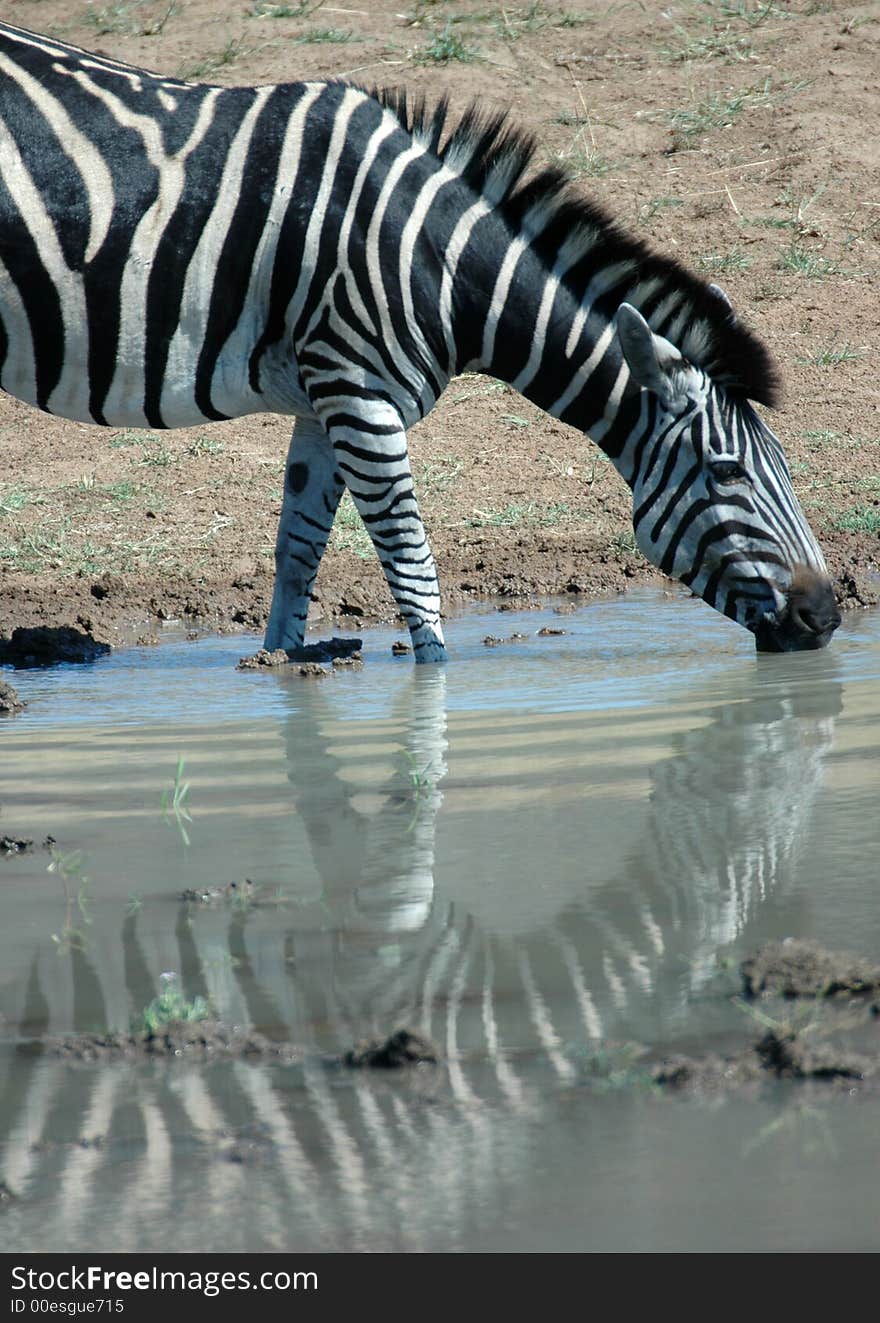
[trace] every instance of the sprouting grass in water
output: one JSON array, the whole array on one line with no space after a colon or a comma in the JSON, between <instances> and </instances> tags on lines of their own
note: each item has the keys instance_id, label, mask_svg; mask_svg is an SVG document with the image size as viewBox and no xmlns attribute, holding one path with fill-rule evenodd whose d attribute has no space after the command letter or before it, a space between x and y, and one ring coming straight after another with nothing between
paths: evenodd
<instances>
[{"instance_id":1,"label":"sprouting grass in water","mask_svg":"<svg viewBox=\"0 0 880 1323\"><path fill-rule=\"evenodd\" d=\"M90 879L82 872L83 858L81 851L60 852L53 844L50 848L50 861L46 871L60 876L65 896L65 921L60 933L52 934L52 939L61 954L73 948L82 950L86 942L84 928L92 924L88 908L90 901ZM74 923L74 908L79 912L80 924Z\"/></svg>"},{"instance_id":2,"label":"sprouting grass in water","mask_svg":"<svg viewBox=\"0 0 880 1323\"><path fill-rule=\"evenodd\" d=\"M419 767L413 754L406 750L404 755L408 764L407 776L411 790L414 796L418 798L424 797L431 793L435 787L435 780L430 774L431 764L430 760L423 768Z\"/></svg>"},{"instance_id":3,"label":"sprouting grass in water","mask_svg":"<svg viewBox=\"0 0 880 1323\"><path fill-rule=\"evenodd\" d=\"M415 757L410 751L404 750L403 755L407 765L405 773L407 784L407 793L404 800L412 805L412 812L406 830L411 832L436 789L437 781L432 771L432 764L430 760L424 766L420 766Z\"/></svg>"},{"instance_id":4,"label":"sprouting grass in water","mask_svg":"<svg viewBox=\"0 0 880 1323\"><path fill-rule=\"evenodd\" d=\"M173 817L180 832L184 845L188 847L191 843L185 824L193 822L186 804L190 783L183 780L185 761L181 754L178 758L175 777L171 785L163 790L160 799L161 812L168 822Z\"/></svg>"},{"instance_id":5,"label":"sprouting grass in water","mask_svg":"<svg viewBox=\"0 0 880 1323\"><path fill-rule=\"evenodd\" d=\"M206 999L199 994L189 1002L185 997L177 982L177 975L171 971L161 974L162 991L142 1011L142 1026L144 1031L153 1034L159 1032L170 1025L203 1021L210 1017L211 1009Z\"/></svg>"}]
</instances>

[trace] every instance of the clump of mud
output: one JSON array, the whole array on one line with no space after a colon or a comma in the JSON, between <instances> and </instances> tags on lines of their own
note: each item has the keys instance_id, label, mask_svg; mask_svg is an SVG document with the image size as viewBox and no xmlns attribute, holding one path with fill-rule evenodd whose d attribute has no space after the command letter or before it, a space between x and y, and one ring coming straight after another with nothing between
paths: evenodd
<instances>
[{"instance_id":1,"label":"clump of mud","mask_svg":"<svg viewBox=\"0 0 880 1323\"><path fill-rule=\"evenodd\" d=\"M0 664L11 665L20 669L45 667L58 663L82 663L91 662L111 652L110 645L96 639L90 634L69 626L55 627L38 626L29 628L21 627L14 629L11 636L0 640Z\"/></svg>"},{"instance_id":2,"label":"clump of mud","mask_svg":"<svg viewBox=\"0 0 880 1323\"><path fill-rule=\"evenodd\" d=\"M880 987L880 966L847 953L828 951L814 943L789 939L767 944L739 966L747 999L762 998L760 1019L765 1028L761 1036L737 1053L725 1056L709 1051L701 1055L671 1055L649 1067L651 1082L663 1088L684 1093L749 1093L768 1083L782 1081L837 1086L841 1093L880 1089L880 1051L877 992ZM796 1000L804 1003L793 1015L790 1003Z\"/></svg>"},{"instance_id":3,"label":"clump of mud","mask_svg":"<svg viewBox=\"0 0 880 1323\"><path fill-rule=\"evenodd\" d=\"M741 965L745 994L750 997L773 995L790 999L798 997L827 997L841 994L860 995L877 991L880 987L880 965L844 953L828 951L813 943L793 938L767 944Z\"/></svg>"},{"instance_id":4,"label":"clump of mud","mask_svg":"<svg viewBox=\"0 0 880 1323\"><path fill-rule=\"evenodd\" d=\"M487 647L496 647L504 644L525 641L527 636L521 633L515 633L509 636L503 637L489 635L483 638L483 645Z\"/></svg>"},{"instance_id":5,"label":"clump of mud","mask_svg":"<svg viewBox=\"0 0 880 1323\"><path fill-rule=\"evenodd\" d=\"M302 1060L302 1055L290 1045L271 1040L259 1032L227 1026L213 1020L170 1023L155 1031L88 1033L67 1036L56 1040L35 1040L23 1045L20 1050L29 1055L43 1055L73 1064L90 1064L121 1059L130 1060L184 1059L201 1063L216 1060L247 1059L291 1064Z\"/></svg>"},{"instance_id":6,"label":"clump of mud","mask_svg":"<svg viewBox=\"0 0 880 1323\"><path fill-rule=\"evenodd\" d=\"M295 672L305 676L325 676L331 673L327 668L331 663L333 667L346 666L358 668L363 664L361 639L334 637L328 640L306 645L291 654L282 649L270 651L261 648L253 655L241 658L236 669L242 671L277 668L291 666Z\"/></svg>"},{"instance_id":7,"label":"clump of mud","mask_svg":"<svg viewBox=\"0 0 880 1323\"><path fill-rule=\"evenodd\" d=\"M30 1056L45 1056L74 1065L89 1065L118 1060L185 1060L198 1064L216 1061L240 1060L283 1065L299 1064L305 1059L303 1051L255 1030L226 1025L209 1018L196 1021L173 1021L156 1028L126 1033L113 1031L75 1034L56 1039L31 1040L20 1045L19 1053ZM383 1041L362 1042L343 1055L325 1058L326 1065L391 1069L439 1061L439 1052L428 1039L402 1028Z\"/></svg>"},{"instance_id":8,"label":"clump of mud","mask_svg":"<svg viewBox=\"0 0 880 1323\"><path fill-rule=\"evenodd\" d=\"M277 905L281 896L278 889L251 881L249 877L242 877L242 881L220 882L215 886L190 886L179 894L182 901L189 905L197 905L204 909L216 909L222 905L228 905L235 909L248 909L271 905Z\"/></svg>"},{"instance_id":9,"label":"clump of mud","mask_svg":"<svg viewBox=\"0 0 880 1323\"><path fill-rule=\"evenodd\" d=\"M20 699L13 687L4 681L0 681L0 716L14 715L22 711L27 705L25 701Z\"/></svg>"},{"instance_id":10,"label":"clump of mud","mask_svg":"<svg viewBox=\"0 0 880 1323\"><path fill-rule=\"evenodd\" d=\"M32 851L33 847L33 840L28 838L16 838L5 834L0 837L0 855L5 854L7 855L25 853Z\"/></svg>"},{"instance_id":11,"label":"clump of mud","mask_svg":"<svg viewBox=\"0 0 880 1323\"><path fill-rule=\"evenodd\" d=\"M344 1065L356 1068L394 1069L417 1064L438 1064L439 1052L429 1040L416 1033L402 1028L383 1041L374 1040L359 1043L343 1057Z\"/></svg>"},{"instance_id":12,"label":"clump of mud","mask_svg":"<svg viewBox=\"0 0 880 1323\"><path fill-rule=\"evenodd\" d=\"M284 649L276 649L271 651L261 648L254 654L241 658L236 668L240 671L274 668L287 666L291 661Z\"/></svg>"}]
</instances>

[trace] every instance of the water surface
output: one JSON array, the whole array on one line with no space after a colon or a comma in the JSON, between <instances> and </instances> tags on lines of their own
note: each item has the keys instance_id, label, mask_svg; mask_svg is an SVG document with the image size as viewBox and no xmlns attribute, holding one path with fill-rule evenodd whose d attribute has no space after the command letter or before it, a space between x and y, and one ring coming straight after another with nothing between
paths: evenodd
<instances>
[{"instance_id":1,"label":"water surface","mask_svg":"<svg viewBox=\"0 0 880 1323\"><path fill-rule=\"evenodd\" d=\"M474 612L449 621L450 666L418 669L390 654L391 632L365 633L365 669L310 681L285 673L235 673L233 664L259 640L223 638L129 650L87 667L15 674L27 713L1 727L0 831L35 838L34 853L0 860L0 1068L3 1072L0 1248L8 1250L300 1250L877 1249L876 1115L867 1101L802 1103L795 1090L711 1103L656 1096L641 1086L630 1042L664 1050L737 1047L753 1030L733 999L736 963L768 938L795 935L876 957L880 946L877 902L880 616L851 614L827 653L757 658L747 635L691 600L648 593L597 603L574 614ZM80 1066L20 1052L22 1042L135 1023L169 971L189 998L205 995L225 1022L254 1027L297 1050L298 1065L173 1062ZM429 1035L444 1055L440 1068L385 1075L328 1066L330 1056L403 1024ZM183 891L251 879L259 903L187 904ZM160 810L182 756L191 823ZM527 635L488 649L484 636ZM41 841L55 837L55 871Z\"/></svg>"}]
</instances>

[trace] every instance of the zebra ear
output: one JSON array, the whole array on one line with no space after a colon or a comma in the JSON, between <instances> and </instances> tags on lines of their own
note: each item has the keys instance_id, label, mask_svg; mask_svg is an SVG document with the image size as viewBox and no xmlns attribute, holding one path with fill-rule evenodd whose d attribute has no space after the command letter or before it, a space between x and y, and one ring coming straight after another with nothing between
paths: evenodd
<instances>
[{"instance_id":1,"label":"zebra ear","mask_svg":"<svg viewBox=\"0 0 880 1323\"><path fill-rule=\"evenodd\" d=\"M727 311L729 323L734 326L737 322L737 319L735 310L731 300L725 291L718 285L714 283L709 283L708 288L715 298L725 305Z\"/></svg>"},{"instance_id":2,"label":"zebra ear","mask_svg":"<svg viewBox=\"0 0 880 1323\"><path fill-rule=\"evenodd\" d=\"M617 311L616 326L624 357L635 384L653 393L667 406L671 405L677 394L673 378L674 370L682 366L683 360L678 350L666 339L653 333L647 322L632 305L623 302Z\"/></svg>"}]
</instances>

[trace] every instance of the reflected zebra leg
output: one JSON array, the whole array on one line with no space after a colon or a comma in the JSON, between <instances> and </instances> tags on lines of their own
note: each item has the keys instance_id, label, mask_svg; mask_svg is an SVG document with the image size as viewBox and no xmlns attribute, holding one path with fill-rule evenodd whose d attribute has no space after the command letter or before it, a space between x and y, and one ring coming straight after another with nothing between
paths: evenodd
<instances>
[{"instance_id":1,"label":"reflected zebra leg","mask_svg":"<svg viewBox=\"0 0 880 1323\"><path fill-rule=\"evenodd\" d=\"M443 798L439 786L447 770L446 676L442 669L431 668L413 673L411 689L402 694L398 708L406 722L402 758L389 789L389 799L384 813L371 836L356 897L357 910L375 931L399 932L420 930L429 920L434 897L434 867L436 818Z\"/></svg>"},{"instance_id":2,"label":"reflected zebra leg","mask_svg":"<svg viewBox=\"0 0 880 1323\"><path fill-rule=\"evenodd\" d=\"M265 648L270 651L281 648L293 654L302 648L312 588L344 488L327 434L321 424L314 419L298 418L295 424L286 462L283 499L275 549L276 577L272 603L265 638Z\"/></svg>"}]
</instances>

